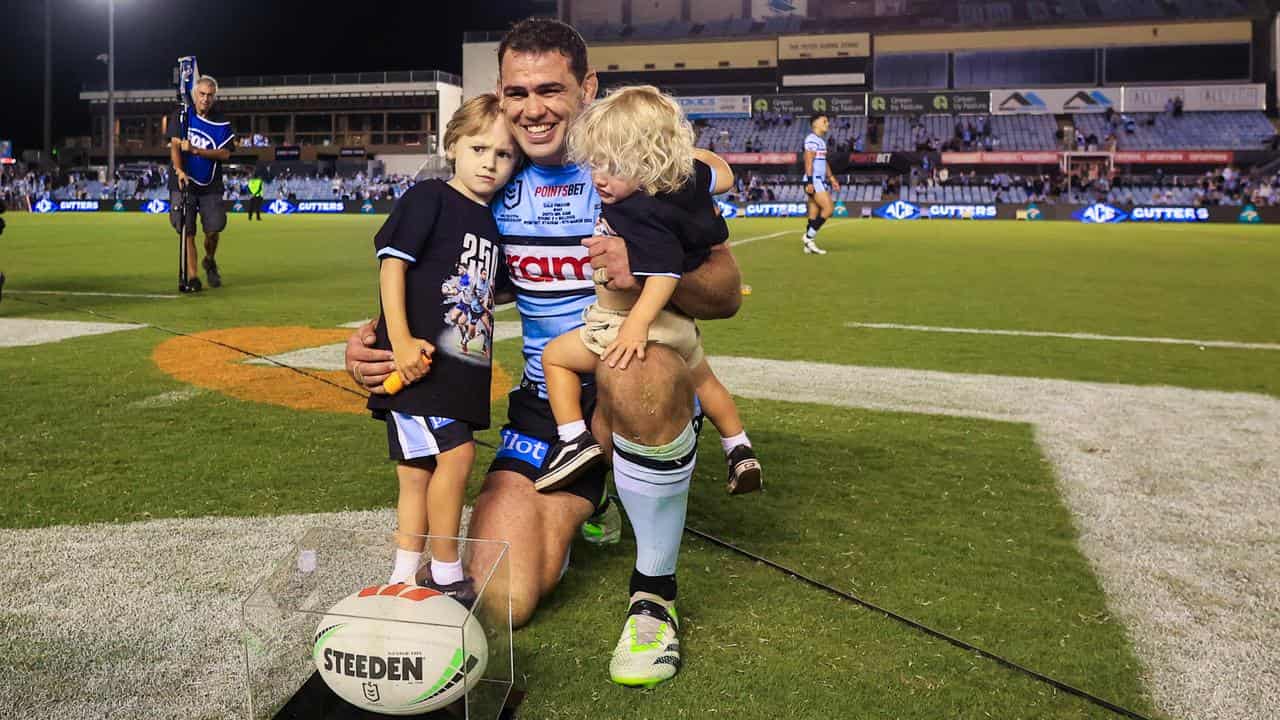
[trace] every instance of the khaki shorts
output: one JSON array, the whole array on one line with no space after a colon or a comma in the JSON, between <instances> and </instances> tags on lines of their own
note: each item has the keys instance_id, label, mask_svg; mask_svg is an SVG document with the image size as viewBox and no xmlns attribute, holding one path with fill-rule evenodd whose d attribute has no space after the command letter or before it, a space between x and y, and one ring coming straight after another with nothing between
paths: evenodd
<instances>
[{"instance_id":1,"label":"khaki shorts","mask_svg":"<svg viewBox=\"0 0 1280 720\"><path fill-rule=\"evenodd\" d=\"M704 353L700 339L700 332L692 318L663 309L649 328L648 340L669 347L680 355L689 367L694 367L704 360ZM599 357L609 345L614 342L623 323L628 316L628 311L606 309L593 302L584 312L584 325L580 330L580 337L587 348Z\"/></svg>"}]
</instances>

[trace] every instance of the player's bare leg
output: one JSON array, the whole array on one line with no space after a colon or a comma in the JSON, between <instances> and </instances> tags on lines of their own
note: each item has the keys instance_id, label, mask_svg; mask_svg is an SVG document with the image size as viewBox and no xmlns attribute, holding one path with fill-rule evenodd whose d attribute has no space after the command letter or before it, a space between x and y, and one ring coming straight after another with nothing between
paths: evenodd
<instances>
[{"instance_id":1,"label":"player's bare leg","mask_svg":"<svg viewBox=\"0 0 1280 720\"><path fill-rule=\"evenodd\" d=\"M507 541L510 545L508 557L509 575L487 590L500 596L509 595L511 602L511 620L514 626L522 626L531 619L540 600L554 590L561 577L572 540L580 525L592 514L592 503L576 495L564 492L540 493L535 490L531 479L512 471L494 471L487 476L480 494L476 499L469 529L470 538ZM486 543L477 543L469 561L473 577L478 569L490 567L497 558L497 549Z\"/></svg>"}]
</instances>

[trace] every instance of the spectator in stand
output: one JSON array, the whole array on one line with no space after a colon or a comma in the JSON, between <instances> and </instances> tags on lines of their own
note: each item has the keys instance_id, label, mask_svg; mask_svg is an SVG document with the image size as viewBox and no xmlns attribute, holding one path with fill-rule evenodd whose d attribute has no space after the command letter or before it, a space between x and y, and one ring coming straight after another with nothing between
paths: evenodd
<instances>
[{"instance_id":1,"label":"spectator in stand","mask_svg":"<svg viewBox=\"0 0 1280 720\"><path fill-rule=\"evenodd\" d=\"M1126 134L1134 134L1136 131L1136 121L1130 116L1126 114L1122 114L1121 118Z\"/></svg>"},{"instance_id":2,"label":"spectator in stand","mask_svg":"<svg viewBox=\"0 0 1280 720\"><path fill-rule=\"evenodd\" d=\"M1176 96L1173 101L1172 114L1174 118L1179 118L1182 117L1184 105L1183 100L1180 96Z\"/></svg>"}]
</instances>

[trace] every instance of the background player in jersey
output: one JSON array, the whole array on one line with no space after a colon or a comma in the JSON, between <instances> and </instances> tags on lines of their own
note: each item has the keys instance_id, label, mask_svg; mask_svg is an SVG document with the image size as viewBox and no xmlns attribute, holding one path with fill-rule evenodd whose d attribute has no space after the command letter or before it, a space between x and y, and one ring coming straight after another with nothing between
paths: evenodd
<instances>
[{"instance_id":1,"label":"background player in jersey","mask_svg":"<svg viewBox=\"0 0 1280 720\"><path fill-rule=\"evenodd\" d=\"M489 427L490 364L487 356L481 360L452 343L454 328L438 311L442 296L450 291L450 276L460 271L467 277L494 273L498 260L497 229L487 203L511 176L518 154L495 95L482 95L467 101L447 124L444 139L447 157L454 162L454 176L447 182L433 180L417 184L402 196L376 237L382 313L376 325L377 347L392 350L396 368L407 386L394 396L371 395L367 406L386 423L391 459L396 460L399 485L397 548L389 583L415 583L424 548L422 534L431 533L430 579L422 581L463 600L475 596L465 579L457 542L465 485L475 454L472 431Z\"/></svg>"},{"instance_id":2,"label":"background player in jersey","mask_svg":"<svg viewBox=\"0 0 1280 720\"><path fill-rule=\"evenodd\" d=\"M709 369L694 320L680 312L666 309L682 273L705 262L712 246L728 239L728 227L716 211L712 194L733 187L732 169L717 155L694 149L694 132L676 102L650 85L622 89L593 104L578 118L569 134L570 159L592 168L592 179L603 204L596 234L622 236L626 241L632 274L644 279L641 291L612 291L596 283L596 301L587 308L584 326L553 339L541 355L548 395L560 440L551 448L536 487L545 492L571 484L579 474L602 460L602 449L586 427L580 403L582 376L593 375L598 361L626 370L633 357L643 361L649 341L672 347L687 363L704 413L721 429L729 428L729 488L743 493L760 487L760 466L751 448L733 400Z\"/></svg>"},{"instance_id":3,"label":"background player in jersey","mask_svg":"<svg viewBox=\"0 0 1280 720\"><path fill-rule=\"evenodd\" d=\"M223 183L221 164L229 160L234 147L235 136L230 124L215 107L218 86L215 78L205 75L194 84L192 95L195 113L189 113L186 137L182 137L182 128L176 111L169 119L170 154L174 170L170 177L171 222L177 230L184 189L187 197L186 223L182 231L186 245L187 267L187 285L184 291L195 292L203 288L198 276L195 237L197 214L205 237L205 256L203 264L210 287L221 287L222 280L215 258L221 231L226 227L227 217L222 201Z\"/></svg>"},{"instance_id":4,"label":"background player in jersey","mask_svg":"<svg viewBox=\"0 0 1280 720\"><path fill-rule=\"evenodd\" d=\"M825 137L829 128L829 116L824 113L817 113L811 119L811 132L804 141L805 191L807 197L808 219L806 231L803 236L803 247L806 254L827 254L816 243L816 236L823 225L833 214L834 208L831 192L840 188L839 183L831 172L827 160L827 145Z\"/></svg>"},{"instance_id":5,"label":"background player in jersey","mask_svg":"<svg viewBox=\"0 0 1280 720\"><path fill-rule=\"evenodd\" d=\"M622 238L591 237L600 202L587 168L565 163L568 125L596 95L597 77L588 65L585 42L571 26L552 19L532 18L516 24L498 45L499 89L504 113L528 162L493 204L522 322L525 366L520 385L508 395L508 417L500 447L474 505L469 536L510 542L509 595L514 626L530 621L541 599L555 590L568 564L570 543L604 498L604 471L587 473L574 484L556 492L539 493L532 484L557 433L542 383L541 351L547 341L582 324L581 313L594 298L591 265L606 271L609 289L637 289ZM614 477L637 539L637 554L628 593L648 592L674 604L676 596L675 572L692 472L693 441L686 432L694 415L692 382L683 359L666 348L654 346L641 363L621 372L603 365L593 386L583 388L587 405L599 386L601 413L590 413L594 435L603 440L615 432L639 446L639 462L614 465ZM672 302L692 317L707 319L731 317L741 305L741 276L728 248L721 243L702 266L683 275ZM636 640L627 651L654 684L670 677L680 661L676 622L660 605L629 603L624 630ZM370 326L354 330L345 350L348 373L376 393L394 366L387 354L370 348ZM655 457L666 447L690 453L676 462L662 464ZM473 561L481 565L494 559L479 547Z\"/></svg>"}]
</instances>

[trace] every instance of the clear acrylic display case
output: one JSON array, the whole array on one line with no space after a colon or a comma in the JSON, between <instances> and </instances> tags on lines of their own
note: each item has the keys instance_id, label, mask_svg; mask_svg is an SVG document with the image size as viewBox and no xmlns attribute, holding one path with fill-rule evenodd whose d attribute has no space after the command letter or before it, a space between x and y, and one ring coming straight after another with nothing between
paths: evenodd
<instances>
[{"instance_id":1,"label":"clear acrylic display case","mask_svg":"<svg viewBox=\"0 0 1280 720\"><path fill-rule=\"evenodd\" d=\"M334 695L317 672L311 652L318 623L338 601L363 588L385 583L395 549L393 533L331 528L311 528L281 557L273 560L270 570L242 604L242 627L249 715L252 720L338 720L394 717L357 708ZM495 720L501 717L514 679L510 616L508 544L500 541L458 539L460 555L478 594L471 611L483 629L488 657L481 679L458 701L439 711L411 717ZM460 645L467 646L467 619L447 631L457 631Z\"/></svg>"}]
</instances>

